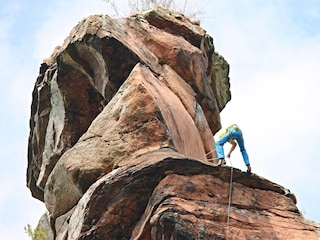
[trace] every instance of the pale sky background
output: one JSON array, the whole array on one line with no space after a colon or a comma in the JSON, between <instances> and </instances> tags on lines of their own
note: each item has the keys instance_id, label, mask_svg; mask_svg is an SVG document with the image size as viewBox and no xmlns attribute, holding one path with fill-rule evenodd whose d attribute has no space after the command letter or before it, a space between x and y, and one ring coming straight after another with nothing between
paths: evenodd
<instances>
[{"instance_id":1,"label":"pale sky background","mask_svg":"<svg viewBox=\"0 0 320 240\"><path fill-rule=\"evenodd\" d=\"M216 50L230 63L230 72L232 99L221 114L223 126L236 122L243 129L247 151L249 155L253 172L291 190L298 199L298 207L306 218L320 223L320 173L320 142L318 138L320 134L320 80L320 2L316 0L303 0L299 1L287 0L211 0L197 1L188 1L189 9L204 9L200 17L202 26L214 39ZM1 59L0 63L1 97L1 137L0 182L1 186L0 205L0 239L12 240L29 239L23 229L28 223L35 227L45 209L44 204L32 197L26 186L27 150L31 97L32 90L43 58L50 56L56 46L61 44L75 25L85 17L94 14L114 14L103 0L59 0L51 1L29 0L0 0L0 45ZM244 170L245 166L237 148L231 159L234 166ZM117 0L118 4L128 2Z\"/></svg>"}]
</instances>

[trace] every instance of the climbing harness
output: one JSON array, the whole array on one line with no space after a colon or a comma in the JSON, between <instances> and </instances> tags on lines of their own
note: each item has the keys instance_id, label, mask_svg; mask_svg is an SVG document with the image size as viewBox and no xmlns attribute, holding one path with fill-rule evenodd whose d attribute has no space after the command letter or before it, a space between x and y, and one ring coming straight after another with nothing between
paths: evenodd
<instances>
[{"instance_id":1,"label":"climbing harness","mask_svg":"<svg viewBox=\"0 0 320 240\"><path fill-rule=\"evenodd\" d=\"M233 175L233 166L230 158L229 158L231 169L230 175L230 179L229 196L228 205L227 222L227 227L226 240L228 240L229 229L230 221L230 213L231 205L232 195L232 191Z\"/></svg>"}]
</instances>

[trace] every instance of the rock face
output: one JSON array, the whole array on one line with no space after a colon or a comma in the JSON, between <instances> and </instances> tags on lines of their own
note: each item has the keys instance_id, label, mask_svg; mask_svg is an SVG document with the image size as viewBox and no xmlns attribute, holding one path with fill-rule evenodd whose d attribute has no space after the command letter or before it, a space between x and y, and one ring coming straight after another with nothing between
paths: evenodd
<instances>
[{"instance_id":1,"label":"rock face","mask_svg":"<svg viewBox=\"0 0 320 240\"><path fill-rule=\"evenodd\" d=\"M121 19L115 19L100 15L90 16L77 25L61 47L57 47L50 58L45 59L34 87L31 111L27 177L27 184L35 198L43 201L48 211L41 219L40 226L47 232L47 239L226 239L318 239L319 225L303 218L297 209L295 196L281 186L253 174L249 175L237 169L233 169L232 198L229 196L231 169L218 167L207 159L216 159L213 136L221 127L219 113L231 98L229 79L229 65L214 49L212 38L200 27L181 14L160 8Z\"/></svg>"}]
</instances>

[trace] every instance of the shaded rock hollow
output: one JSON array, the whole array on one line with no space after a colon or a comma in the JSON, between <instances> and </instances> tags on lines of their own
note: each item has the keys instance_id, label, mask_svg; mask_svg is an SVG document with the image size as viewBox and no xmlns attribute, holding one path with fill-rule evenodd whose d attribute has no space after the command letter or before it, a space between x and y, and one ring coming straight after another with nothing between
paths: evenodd
<instances>
[{"instance_id":1,"label":"shaded rock hollow","mask_svg":"<svg viewBox=\"0 0 320 240\"><path fill-rule=\"evenodd\" d=\"M200 27L181 14L160 8L121 19L115 19L102 15L94 15L83 20L74 28L61 47L56 48L51 57L44 60L34 87L31 111L28 155L27 184L35 198L43 201L48 211L42 218L40 225L46 230L48 239L225 239L227 232L226 226L230 169L217 167L207 159L215 158L213 136L221 127L219 113L231 98L229 78L229 64L214 50L213 39ZM320 226L303 218L297 209L294 195L283 187L253 174L249 175L235 169L232 205L230 216L229 239L317 239Z\"/></svg>"}]
</instances>

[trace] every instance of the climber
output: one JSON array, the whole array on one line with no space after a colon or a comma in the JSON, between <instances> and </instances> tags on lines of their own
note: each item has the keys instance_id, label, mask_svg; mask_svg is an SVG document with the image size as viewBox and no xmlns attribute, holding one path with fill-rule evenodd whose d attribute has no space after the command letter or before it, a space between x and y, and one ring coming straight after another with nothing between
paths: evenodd
<instances>
[{"instance_id":1,"label":"climber","mask_svg":"<svg viewBox=\"0 0 320 240\"><path fill-rule=\"evenodd\" d=\"M222 165L222 166L226 164L223 146L227 142L228 142L232 145L230 150L226 157L231 158L231 154L236 147L238 142L244 162L247 167L247 172L251 174L251 168L248 155L245 148L244 143L242 132L239 127L235 124L233 124L227 128L220 134L216 143L216 151L219 161L219 166Z\"/></svg>"}]
</instances>

